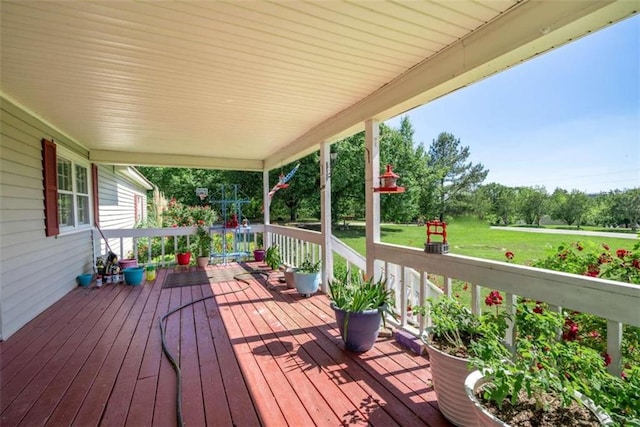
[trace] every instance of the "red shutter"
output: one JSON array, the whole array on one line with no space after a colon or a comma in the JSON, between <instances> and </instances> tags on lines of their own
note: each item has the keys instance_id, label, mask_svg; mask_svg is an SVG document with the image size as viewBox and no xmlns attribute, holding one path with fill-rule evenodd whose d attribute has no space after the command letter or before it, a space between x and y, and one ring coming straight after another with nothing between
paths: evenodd
<instances>
[{"instance_id":1,"label":"red shutter","mask_svg":"<svg viewBox=\"0 0 640 427\"><path fill-rule=\"evenodd\" d=\"M99 227L99 206L98 183L98 167L95 163L91 165L92 175L93 202L94 226Z\"/></svg>"},{"instance_id":2,"label":"red shutter","mask_svg":"<svg viewBox=\"0 0 640 427\"><path fill-rule=\"evenodd\" d=\"M56 146L53 141L42 139L43 167L44 204L45 218L45 232L46 236L55 236L59 234L58 198L57 177L57 163Z\"/></svg>"}]
</instances>

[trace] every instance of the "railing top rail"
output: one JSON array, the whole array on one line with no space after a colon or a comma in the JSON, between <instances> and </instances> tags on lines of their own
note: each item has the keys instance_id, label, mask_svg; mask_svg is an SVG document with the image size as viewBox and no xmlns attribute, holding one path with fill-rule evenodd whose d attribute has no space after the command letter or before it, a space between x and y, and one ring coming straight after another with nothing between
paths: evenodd
<instances>
[{"instance_id":1,"label":"railing top rail","mask_svg":"<svg viewBox=\"0 0 640 427\"><path fill-rule=\"evenodd\" d=\"M322 244L322 235L320 232L298 228L281 226L275 225L265 225L265 231L268 232L280 234L286 236L297 239L308 241L308 242L320 245Z\"/></svg>"},{"instance_id":2,"label":"railing top rail","mask_svg":"<svg viewBox=\"0 0 640 427\"><path fill-rule=\"evenodd\" d=\"M378 243L375 248L376 258L413 268L419 271L425 271L506 292L532 299L575 310L587 312L612 320L640 327L640 286L625 283L518 265L451 254L440 255L426 253L420 249L382 243Z\"/></svg>"}]
</instances>

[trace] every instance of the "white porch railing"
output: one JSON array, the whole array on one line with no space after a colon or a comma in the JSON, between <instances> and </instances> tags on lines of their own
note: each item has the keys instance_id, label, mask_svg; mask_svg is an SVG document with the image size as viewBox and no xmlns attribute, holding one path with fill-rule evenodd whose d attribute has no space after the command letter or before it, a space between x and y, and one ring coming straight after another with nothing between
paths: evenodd
<instances>
[{"instance_id":1,"label":"white porch railing","mask_svg":"<svg viewBox=\"0 0 640 427\"><path fill-rule=\"evenodd\" d=\"M623 324L640 327L640 286L518 265L451 254L428 254L419 249L378 242L375 246L376 264L379 273L386 276L389 287L395 291L398 317L397 326L417 335L429 324L429 319L414 317L407 308L412 305L423 304L426 298L444 293L451 296L451 280L459 280L469 284L471 292L471 309L475 314L481 311L481 290L483 286L506 294L507 310L514 310L516 296L542 301L560 309L561 307L596 315L607 320L607 351L612 360L610 367L611 373L620 373ZM285 265L298 266L307 256L313 263L321 258L322 233L296 228L258 224L252 226L254 245L258 234L264 233L265 241L279 245ZM162 255L166 254L167 236L189 236L195 233L196 228L165 228L152 229L102 230L107 240L130 238L134 239L134 254L138 253L137 247L138 239L144 237L160 238ZM361 255L334 237L332 241L333 251L347 261L348 268L365 269L365 260ZM427 274L441 278L444 291L427 280ZM97 233L97 248L104 248L104 244L100 242L100 237ZM512 339L515 327L511 327L508 341ZM122 259L126 254L118 254ZM174 241L174 253L177 248Z\"/></svg>"}]
</instances>

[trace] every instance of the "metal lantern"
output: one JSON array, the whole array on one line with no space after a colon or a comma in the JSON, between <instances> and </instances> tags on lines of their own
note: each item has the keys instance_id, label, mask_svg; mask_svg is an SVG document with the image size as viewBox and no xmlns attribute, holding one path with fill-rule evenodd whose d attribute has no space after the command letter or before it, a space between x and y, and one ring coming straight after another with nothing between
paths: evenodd
<instances>
[{"instance_id":1,"label":"metal lantern","mask_svg":"<svg viewBox=\"0 0 640 427\"><path fill-rule=\"evenodd\" d=\"M392 165L387 164L386 168L386 172L379 177L380 183L380 187L373 188L375 192L386 193L401 193L405 191L404 187L397 186L396 182L400 176L396 174L392 171Z\"/></svg>"}]
</instances>

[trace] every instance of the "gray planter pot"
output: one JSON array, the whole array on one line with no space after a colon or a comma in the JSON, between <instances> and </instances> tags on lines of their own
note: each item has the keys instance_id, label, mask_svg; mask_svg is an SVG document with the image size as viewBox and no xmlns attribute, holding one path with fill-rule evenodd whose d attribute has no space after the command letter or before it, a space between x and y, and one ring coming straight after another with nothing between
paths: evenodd
<instances>
[{"instance_id":1,"label":"gray planter pot","mask_svg":"<svg viewBox=\"0 0 640 427\"><path fill-rule=\"evenodd\" d=\"M491 382L478 369L469 374L465 380L464 386L466 395L473 406L474 410L477 415L477 426L482 427L510 427L510 425L499 419L487 410L483 406L476 396L476 392L485 384ZM575 392L575 398L589 409L598 419L603 427L613 425L613 422L609 415L603 411L590 399L584 396L580 392Z\"/></svg>"},{"instance_id":2,"label":"gray planter pot","mask_svg":"<svg viewBox=\"0 0 640 427\"><path fill-rule=\"evenodd\" d=\"M294 276L294 273L296 269L292 267L287 267L284 271L284 275L285 281L287 288L291 289L295 289L296 288Z\"/></svg>"},{"instance_id":3,"label":"gray planter pot","mask_svg":"<svg viewBox=\"0 0 640 427\"><path fill-rule=\"evenodd\" d=\"M431 372L440 410L445 417L453 424L460 427L475 426L477 422L477 415L473 406L466 393L464 388L465 380L471 371L468 367L469 360L450 355L441 351L427 343L427 349L431 366Z\"/></svg>"}]
</instances>

